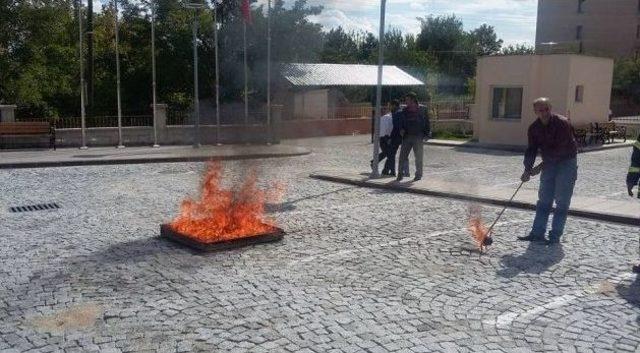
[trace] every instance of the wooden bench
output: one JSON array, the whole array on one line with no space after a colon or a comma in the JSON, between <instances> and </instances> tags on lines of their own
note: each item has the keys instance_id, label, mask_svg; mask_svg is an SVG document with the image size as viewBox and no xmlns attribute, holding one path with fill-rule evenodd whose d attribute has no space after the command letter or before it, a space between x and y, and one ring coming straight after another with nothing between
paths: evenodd
<instances>
[{"instance_id":1,"label":"wooden bench","mask_svg":"<svg viewBox=\"0 0 640 353\"><path fill-rule=\"evenodd\" d=\"M599 128L601 129L604 136L604 140L609 143L613 143L615 138L623 138L626 143L626 127L618 125L617 127L615 122L605 122L603 123L599 123Z\"/></svg>"},{"instance_id":2,"label":"wooden bench","mask_svg":"<svg viewBox=\"0 0 640 353\"><path fill-rule=\"evenodd\" d=\"M0 122L0 138L4 136L15 136L38 135L49 135L49 148L56 150L56 143L55 125L51 123L37 121L39 122Z\"/></svg>"},{"instance_id":3,"label":"wooden bench","mask_svg":"<svg viewBox=\"0 0 640 353\"><path fill-rule=\"evenodd\" d=\"M581 125L573 127L573 133L576 140L579 146L583 147L587 145L588 143L587 139L587 135L591 132L591 126L589 125Z\"/></svg>"}]
</instances>

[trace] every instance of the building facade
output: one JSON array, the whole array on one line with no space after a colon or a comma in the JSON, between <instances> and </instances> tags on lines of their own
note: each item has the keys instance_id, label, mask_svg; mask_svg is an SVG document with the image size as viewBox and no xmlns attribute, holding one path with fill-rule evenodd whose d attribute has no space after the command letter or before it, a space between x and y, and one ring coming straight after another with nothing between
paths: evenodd
<instances>
[{"instance_id":1,"label":"building facade","mask_svg":"<svg viewBox=\"0 0 640 353\"><path fill-rule=\"evenodd\" d=\"M536 48L539 53L582 53L590 55L613 57L617 58L621 57L640 56L640 0L538 0L538 6L536 40Z\"/></svg>"},{"instance_id":2,"label":"building facade","mask_svg":"<svg viewBox=\"0 0 640 353\"><path fill-rule=\"evenodd\" d=\"M479 58L477 67L475 103L471 112L474 125L474 138L483 143L499 145L522 146L527 144L527 131L530 124L537 118L533 112L532 101L539 97L547 97L551 99L554 112L568 116L574 126L596 122L604 122L608 120L613 70L613 59L572 54L489 56Z\"/></svg>"}]
</instances>

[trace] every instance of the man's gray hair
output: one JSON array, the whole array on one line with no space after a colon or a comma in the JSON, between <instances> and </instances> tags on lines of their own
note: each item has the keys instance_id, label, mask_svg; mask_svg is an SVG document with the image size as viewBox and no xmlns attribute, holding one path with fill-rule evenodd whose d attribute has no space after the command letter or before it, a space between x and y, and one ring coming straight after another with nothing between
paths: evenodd
<instances>
[{"instance_id":1,"label":"man's gray hair","mask_svg":"<svg viewBox=\"0 0 640 353\"><path fill-rule=\"evenodd\" d=\"M533 105L541 105L551 108L552 104L550 99L546 97L541 97L539 98L538 98L533 101Z\"/></svg>"}]
</instances>

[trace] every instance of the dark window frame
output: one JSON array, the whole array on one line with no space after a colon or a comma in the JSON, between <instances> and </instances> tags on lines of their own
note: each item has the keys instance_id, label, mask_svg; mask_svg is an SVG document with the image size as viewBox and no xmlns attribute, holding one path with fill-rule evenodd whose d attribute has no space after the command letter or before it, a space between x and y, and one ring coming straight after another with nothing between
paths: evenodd
<instances>
[{"instance_id":1,"label":"dark window frame","mask_svg":"<svg viewBox=\"0 0 640 353\"><path fill-rule=\"evenodd\" d=\"M584 13L584 10L583 5L586 0L578 0L578 8L577 12L580 13Z\"/></svg>"},{"instance_id":2,"label":"dark window frame","mask_svg":"<svg viewBox=\"0 0 640 353\"><path fill-rule=\"evenodd\" d=\"M491 91L491 96L490 117L492 120L511 121L518 121L522 120L523 114L524 86L514 85L497 85L490 87ZM512 103L516 103L509 100L511 98L516 98L520 105L515 109L512 110L511 114L507 111ZM509 90L517 90L516 95L512 96L509 94ZM500 107L501 105L504 111L500 115Z\"/></svg>"},{"instance_id":3,"label":"dark window frame","mask_svg":"<svg viewBox=\"0 0 640 353\"><path fill-rule=\"evenodd\" d=\"M582 40L583 36L583 27L582 25L578 25L576 28L576 40Z\"/></svg>"},{"instance_id":4,"label":"dark window frame","mask_svg":"<svg viewBox=\"0 0 640 353\"><path fill-rule=\"evenodd\" d=\"M575 97L574 101L577 103L583 103L584 99L584 85L576 85L575 90Z\"/></svg>"}]
</instances>

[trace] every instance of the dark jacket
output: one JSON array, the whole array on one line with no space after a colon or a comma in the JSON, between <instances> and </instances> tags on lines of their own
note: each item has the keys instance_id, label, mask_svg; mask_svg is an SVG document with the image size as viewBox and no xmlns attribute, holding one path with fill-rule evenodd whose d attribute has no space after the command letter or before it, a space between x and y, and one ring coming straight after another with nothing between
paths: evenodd
<instances>
[{"instance_id":1,"label":"dark jacket","mask_svg":"<svg viewBox=\"0 0 640 353\"><path fill-rule=\"evenodd\" d=\"M631 165L628 172L626 179L627 186L630 187L637 185L640 180L640 134L633 146L633 150L631 158Z\"/></svg>"},{"instance_id":2,"label":"dark jacket","mask_svg":"<svg viewBox=\"0 0 640 353\"><path fill-rule=\"evenodd\" d=\"M399 110L394 113L392 113L392 120L393 128L390 136L391 138L391 143L396 145L400 145L402 142L402 137L400 133L401 125L401 116L403 111Z\"/></svg>"},{"instance_id":3,"label":"dark jacket","mask_svg":"<svg viewBox=\"0 0 640 353\"><path fill-rule=\"evenodd\" d=\"M533 166L539 149L540 150L543 161L550 163L559 162L577 157L577 144L573 135L571 125L567 118L553 113L546 127L540 119L536 119L530 126L528 130L528 146L525 153L524 164L525 170L530 171Z\"/></svg>"},{"instance_id":4,"label":"dark jacket","mask_svg":"<svg viewBox=\"0 0 640 353\"><path fill-rule=\"evenodd\" d=\"M402 110L400 117L400 127L404 132L406 136L417 136L422 138L426 137L430 137L431 130L428 109L424 106L420 105L416 113L413 114L406 109L406 108Z\"/></svg>"}]
</instances>

